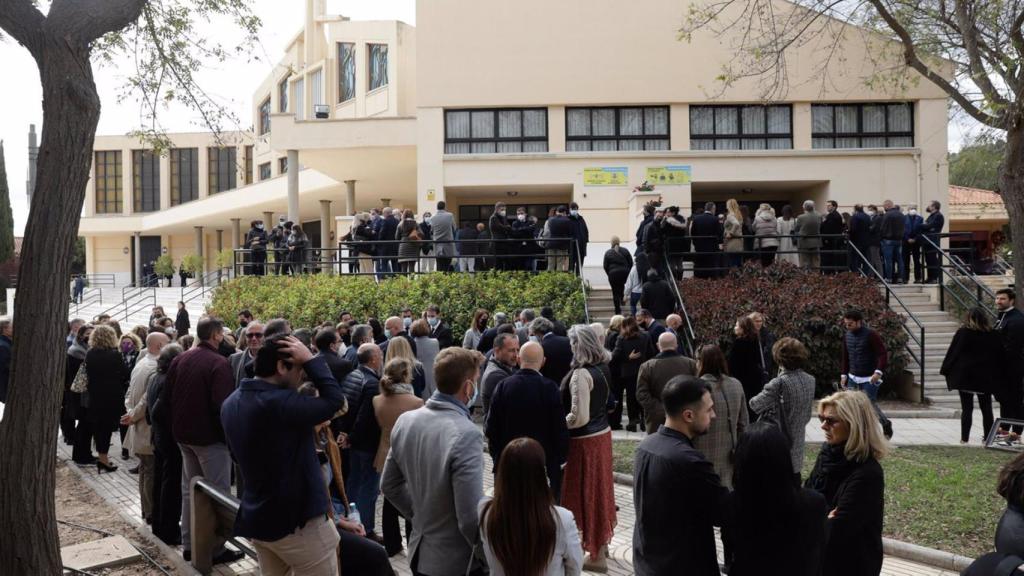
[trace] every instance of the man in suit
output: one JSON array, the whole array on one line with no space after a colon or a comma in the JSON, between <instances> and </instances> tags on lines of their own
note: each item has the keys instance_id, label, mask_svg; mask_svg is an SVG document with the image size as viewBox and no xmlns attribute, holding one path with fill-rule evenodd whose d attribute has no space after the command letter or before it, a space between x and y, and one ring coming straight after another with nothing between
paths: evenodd
<instances>
[{"instance_id":1,"label":"man in suit","mask_svg":"<svg viewBox=\"0 0 1024 576\"><path fill-rule=\"evenodd\" d=\"M492 350L495 339L499 333L499 328L508 324L507 315L503 312L496 312L494 315L494 325L483 332L477 346L477 350L485 355Z\"/></svg>"},{"instance_id":2,"label":"man in suit","mask_svg":"<svg viewBox=\"0 0 1024 576\"><path fill-rule=\"evenodd\" d=\"M530 331L530 324L536 317L534 310L530 308L525 308L520 312L518 321L516 323L516 334L518 338L520 346L524 345L529 341Z\"/></svg>"},{"instance_id":3,"label":"man in suit","mask_svg":"<svg viewBox=\"0 0 1024 576\"><path fill-rule=\"evenodd\" d=\"M437 206L437 213L430 217L429 223L432 229L434 244L434 253L437 259L437 270L443 272L451 272L451 261L455 254L455 244L454 244L456 228L453 214L447 211L445 201L438 201Z\"/></svg>"},{"instance_id":4,"label":"man in suit","mask_svg":"<svg viewBox=\"0 0 1024 576\"><path fill-rule=\"evenodd\" d=\"M690 225L690 234L695 252L695 268L694 275L699 278L710 278L718 275L717 271L710 270L718 265L718 255L723 234L723 228L715 213L716 207L714 202L706 202L703 212L692 217Z\"/></svg>"},{"instance_id":5,"label":"man in suit","mask_svg":"<svg viewBox=\"0 0 1024 576\"><path fill-rule=\"evenodd\" d=\"M239 332L239 338L246 341L246 346L228 357L236 390L244 378L254 378L253 366L258 352L264 341L264 326L258 321L254 320L247 323Z\"/></svg>"},{"instance_id":6,"label":"man in suit","mask_svg":"<svg viewBox=\"0 0 1024 576\"><path fill-rule=\"evenodd\" d=\"M795 234L798 238L798 244L800 267L820 271L821 265L820 250L821 246L820 231L822 218L820 214L815 211L814 201L808 200L803 203L804 213L799 216L794 227Z\"/></svg>"},{"instance_id":7,"label":"man in suit","mask_svg":"<svg viewBox=\"0 0 1024 576\"><path fill-rule=\"evenodd\" d=\"M340 383L344 381L347 376L355 367L352 363L342 357L338 352L339 348L341 344L341 340L336 330L331 327L320 329L315 335L314 342L318 351L317 356L324 358L334 378Z\"/></svg>"},{"instance_id":8,"label":"man in suit","mask_svg":"<svg viewBox=\"0 0 1024 576\"><path fill-rule=\"evenodd\" d=\"M425 312L425 317L431 330L430 337L438 340L439 348L444 349L453 346L453 334L451 328L442 319L440 313L440 308L435 304L431 304Z\"/></svg>"},{"instance_id":9,"label":"man in suit","mask_svg":"<svg viewBox=\"0 0 1024 576\"><path fill-rule=\"evenodd\" d=\"M640 305L651 313L655 319L664 319L674 312L676 300L675 294L668 282L664 280L656 269L652 268L647 273L647 280L643 285L641 290Z\"/></svg>"},{"instance_id":10,"label":"man in suit","mask_svg":"<svg viewBox=\"0 0 1024 576\"><path fill-rule=\"evenodd\" d=\"M497 386L491 398L485 431L492 460L498 463L506 444L519 437L528 437L537 441L544 449L548 479L556 502L560 499L561 466L566 460L568 450L569 436L558 384L544 377L540 372L545 360L542 346L534 342L528 342L519 353L520 371L503 379Z\"/></svg>"},{"instance_id":11,"label":"man in suit","mask_svg":"<svg viewBox=\"0 0 1024 576\"><path fill-rule=\"evenodd\" d=\"M397 316L393 316L386 319L384 323L385 335L389 338L379 345L383 355L386 355L390 339L401 337L406 339L409 343L412 350L413 354L417 354L417 349L415 341L408 333L404 326L403 319Z\"/></svg>"},{"instance_id":12,"label":"man in suit","mask_svg":"<svg viewBox=\"0 0 1024 576\"><path fill-rule=\"evenodd\" d=\"M576 241L577 247L572 247L570 251L570 268L574 273L579 274L587 253L587 245L589 242L589 232L586 221L580 214L577 202L571 202L569 206L569 213L568 217L573 225L573 239Z\"/></svg>"},{"instance_id":13,"label":"man in suit","mask_svg":"<svg viewBox=\"0 0 1024 576\"><path fill-rule=\"evenodd\" d=\"M937 201L932 201L927 209L929 215L922 226L921 233L931 242L925 242L923 247L927 271L927 284L937 284L941 282L941 270L939 266L939 259L938 248L940 241L940 235L944 227L944 217L941 211L941 203Z\"/></svg>"},{"instance_id":14,"label":"man in suit","mask_svg":"<svg viewBox=\"0 0 1024 576\"><path fill-rule=\"evenodd\" d=\"M557 206L555 216L548 219L545 226L547 232L546 237L554 240L544 240L547 259L547 271L569 271L569 255L571 248L571 243L569 239L573 238L575 227L572 221L568 218L565 206Z\"/></svg>"},{"instance_id":15,"label":"man in suit","mask_svg":"<svg viewBox=\"0 0 1024 576\"><path fill-rule=\"evenodd\" d=\"M678 342L675 334L665 331L657 339L658 354L640 366L637 382L636 396L644 411L645 429L649 436L658 432L658 428L666 421L662 401L662 390L671 379L679 375L697 376L697 363L678 352Z\"/></svg>"},{"instance_id":16,"label":"man in suit","mask_svg":"<svg viewBox=\"0 0 1024 576\"><path fill-rule=\"evenodd\" d=\"M389 207L385 207L382 212L383 216L380 220L380 224L375 240L390 242L386 244L379 244L377 254L384 257L378 261L378 273L382 277L398 269L397 257L398 251L398 244L396 241L396 233L399 223L398 219L395 217L393 209Z\"/></svg>"},{"instance_id":17,"label":"man in suit","mask_svg":"<svg viewBox=\"0 0 1024 576\"><path fill-rule=\"evenodd\" d=\"M920 236L925 220L918 214L917 205L910 205L905 216L904 240L902 248L902 281L909 284L911 263L913 264L914 280L919 284L925 280L922 271L922 248L927 244Z\"/></svg>"},{"instance_id":18,"label":"man in suit","mask_svg":"<svg viewBox=\"0 0 1024 576\"><path fill-rule=\"evenodd\" d=\"M865 213L864 206L856 203L849 225L849 240L852 246L849 254L850 270L854 272L860 272L866 275L870 274L868 263L871 256L871 218ZM863 255L863 259L854 251L853 246Z\"/></svg>"},{"instance_id":19,"label":"man in suit","mask_svg":"<svg viewBox=\"0 0 1024 576\"><path fill-rule=\"evenodd\" d=\"M843 238L844 224L842 216L838 210L838 203L830 199L826 204L826 211L819 228L821 235L827 236L821 240L822 248L827 252L822 256L823 270L828 275L838 273L843 265L843 254L837 252L843 244Z\"/></svg>"},{"instance_id":20,"label":"man in suit","mask_svg":"<svg viewBox=\"0 0 1024 576\"><path fill-rule=\"evenodd\" d=\"M502 202L497 202L488 223L488 228L493 247L492 252L495 257L495 267L499 270L506 270L511 268L511 260L507 257L512 254L511 245L507 240L511 237L512 228L506 216L506 205Z\"/></svg>"},{"instance_id":21,"label":"man in suit","mask_svg":"<svg viewBox=\"0 0 1024 576\"><path fill-rule=\"evenodd\" d=\"M995 328L1002 337L1007 356L1007 386L1002 398L997 398L1000 404L1000 418L1024 419L1024 314L1015 305L1015 292L1010 289L1001 289L996 292L995 303L998 318ZM1021 426L1015 426L1013 431L1019 435L1021 431Z\"/></svg>"},{"instance_id":22,"label":"man in suit","mask_svg":"<svg viewBox=\"0 0 1024 576\"><path fill-rule=\"evenodd\" d=\"M885 210L880 226L883 263L883 276L886 281L896 284L902 282L903 276L902 246L906 224L904 216L899 206L894 205L892 201L886 200L883 205Z\"/></svg>"},{"instance_id":23,"label":"man in suit","mask_svg":"<svg viewBox=\"0 0 1024 576\"><path fill-rule=\"evenodd\" d=\"M551 321L554 334L565 337L567 336L567 328L565 324L555 318L553 310L550 306L541 307L540 316Z\"/></svg>"},{"instance_id":24,"label":"man in suit","mask_svg":"<svg viewBox=\"0 0 1024 576\"><path fill-rule=\"evenodd\" d=\"M411 519L412 531L409 541L410 566L414 574L434 575L461 574L482 575L485 567L473 553L479 538L478 504L483 496L483 434L470 419L468 406L475 395L482 356L476 351L453 347L439 352L434 367L437 390L422 408L402 414L393 426L390 449L384 467L380 487L383 494L405 518Z\"/></svg>"},{"instance_id":25,"label":"man in suit","mask_svg":"<svg viewBox=\"0 0 1024 576\"><path fill-rule=\"evenodd\" d=\"M573 356L571 346L568 338L554 334L552 322L546 318L541 317L536 319L530 324L531 335L536 336L540 342L544 351L545 363L540 371L547 378L560 384L565 376L570 371L570 367Z\"/></svg>"}]
</instances>

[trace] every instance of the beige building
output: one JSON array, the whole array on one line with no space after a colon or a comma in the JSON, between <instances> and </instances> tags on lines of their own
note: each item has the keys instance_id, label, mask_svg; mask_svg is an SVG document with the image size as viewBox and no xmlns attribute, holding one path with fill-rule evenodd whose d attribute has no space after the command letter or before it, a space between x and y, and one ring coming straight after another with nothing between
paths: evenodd
<instances>
[{"instance_id":1,"label":"beige building","mask_svg":"<svg viewBox=\"0 0 1024 576\"><path fill-rule=\"evenodd\" d=\"M631 241L642 205L654 196L684 208L734 197L742 203L798 206L805 200L836 200L843 209L889 198L903 205L947 200L947 98L928 81L910 81L898 94L869 86L872 65L865 33L851 29L841 40L842 60L833 61L828 82L814 81L814 45L803 46L790 56L789 89L780 102L758 103L753 81L740 81L723 90L715 79L734 52L731 39L698 33L690 43L676 40L688 3L660 0L625 5L611 0L472 2L421 0L417 5L417 28L398 21L354 21L325 14L323 0L306 0L306 22L254 93L253 133L226 135L223 149L204 134L170 135L176 147L166 157L154 158L127 137L99 137L80 233L87 238L88 271L132 277L134 252L142 263L163 252L175 258L201 251L210 266L217 248L233 248L254 218L271 223L280 215L303 224L315 242L331 245L348 230L350 213L385 205L427 212L443 199L462 224L486 220L496 200L523 207L543 219L551 206L576 201L597 245L616 235ZM634 191L645 179L657 185L653 194ZM591 246L589 261L601 257L601 246Z\"/></svg>"}]
</instances>

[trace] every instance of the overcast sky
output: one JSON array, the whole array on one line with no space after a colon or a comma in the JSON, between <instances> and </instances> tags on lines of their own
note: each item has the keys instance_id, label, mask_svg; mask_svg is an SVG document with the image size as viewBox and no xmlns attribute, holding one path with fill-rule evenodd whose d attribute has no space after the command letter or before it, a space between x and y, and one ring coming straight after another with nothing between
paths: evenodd
<instances>
[{"instance_id":1,"label":"overcast sky","mask_svg":"<svg viewBox=\"0 0 1024 576\"><path fill-rule=\"evenodd\" d=\"M0 39L0 61L5 78L19 80L0 92L0 138L4 143L6 165L15 225L15 236L22 234L28 214L28 203L25 191L27 175L27 137L29 124L36 123L38 133L42 129L41 92L36 65L26 50L8 38ZM254 9L264 22L261 38L260 61L248 62L240 60L206 70L198 78L205 89L231 106L239 117L248 119L251 108L251 93L272 64L280 58L285 44L302 26L305 2L301 0L253 0ZM97 68L96 77L103 108L97 134L123 134L140 126L138 102L131 100L118 102L119 89L124 80L115 68ZM415 25L415 0L327 0L327 12L364 20L381 19L397 19ZM205 129L198 120L182 109L173 109L160 116L167 131L197 131ZM949 128L949 148L956 151L970 130L965 122L951 122ZM123 67L132 65L126 60Z\"/></svg>"}]
</instances>

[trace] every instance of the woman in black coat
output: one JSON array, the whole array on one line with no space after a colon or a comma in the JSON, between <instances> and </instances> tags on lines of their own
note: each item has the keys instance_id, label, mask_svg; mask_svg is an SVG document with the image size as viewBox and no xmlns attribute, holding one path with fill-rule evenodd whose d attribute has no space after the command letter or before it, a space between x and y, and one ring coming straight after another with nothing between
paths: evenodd
<instances>
[{"instance_id":1,"label":"woman in black coat","mask_svg":"<svg viewBox=\"0 0 1024 576\"><path fill-rule=\"evenodd\" d=\"M884 500L884 474L879 461L886 454L888 447L872 404L866 395L858 391L842 391L823 399L819 404L819 418L825 441L805 486L822 494L826 500L828 530L823 563L823 573L830 576L879 576L882 564L882 535Z\"/></svg>"},{"instance_id":2,"label":"woman in black coat","mask_svg":"<svg viewBox=\"0 0 1024 576\"><path fill-rule=\"evenodd\" d=\"M617 402L615 409L611 416L611 426L612 430L621 429L622 402L624 392L628 415L627 430L633 432L643 428L643 416L642 409L636 398L636 386L640 365L650 358L651 343L648 334L640 329L635 318L628 315L621 324L619 336L612 354L611 368L613 376L613 394Z\"/></svg>"},{"instance_id":3,"label":"woman in black coat","mask_svg":"<svg viewBox=\"0 0 1024 576\"><path fill-rule=\"evenodd\" d=\"M117 466L111 465L108 456L112 434L118 427L120 417L124 410L124 393L129 381L130 373L122 355L118 348L118 340L113 328L105 325L96 326L90 338L90 348L86 356L85 362L88 379L88 418L92 425L94 439L98 455L97 466L98 472L117 470Z\"/></svg>"},{"instance_id":4,"label":"woman in black coat","mask_svg":"<svg viewBox=\"0 0 1024 576\"><path fill-rule=\"evenodd\" d=\"M72 459L77 465L92 465L96 460L92 453L92 427L88 417L88 408L82 405L82 394L71 391L71 386L81 366L87 355L89 339L94 328L91 324L85 324L78 329L75 341L68 350L66 360L64 404L62 408L62 423L66 419L70 422L71 432L70 438L65 438L66 443L70 440L73 446Z\"/></svg>"},{"instance_id":5,"label":"woman in black coat","mask_svg":"<svg viewBox=\"0 0 1024 576\"><path fill-rule=\"evenodd\" d=\"M993 424L992 394L1001 399L1007 386L1006 361L1005 349L1000 334L992 329L990 320L985 310L975 306L966 313L963 326L956 332L941 366L940 374L946 377L948 390L958 390L962 406L961 424L961 444L968 442L974 408L973 396L977 395L983 419L982 440L986 437Z\"/></svg>"},{"instance_id":6,"label":"woman in black coat","mask_svg":"<svg viewBox=\"0 0 1024 576\"><path fill-rule=\"evenodd\" d=\"M188 334L191 327L189 315L184 303L179 301L177 314L175 322L175 327L177 338Z\"/></svg>"},{"instance_id":7,"label":"woman in black coat","mask_svg":"<svg viewBox=\"0 0 1024 576\"><path fill-rule=\"evenodd\" d=\"M182 346L175 344L169 344L162 349L157 361L157 371L147 383L146 399L148 408L146 417L151 425L154 452L153 489L153 505L151 517L152 532L165 543L174 546L181 544L180 524L182 495L180 482L182 466L182 455L172 436L170 406L165 397L161 398L169 367L174 358L183 352Z\"/></svg>"},{"instance_id":8,"label":"woman in black coat","mask_svg":"<svg viewBox=\"0 0 1024 576\"><path fill-rule=\"evenodd\" d=\"M764 384L763 376L766 372L766 360L758 340L754 322L748 315L737 320L734 330L736 337L731 347L727 358L730 375L739 380L743 387L747 401L761 392ZM751 422L757 420L756 412L750 411Z\"/></svg>"},{"instance_id":9,"label":"woman in black coat","mask_svg":"<svg viewBox=\"0 0 1024 576\"><path fill-rule=\"evenodd\" d=\"M618 236L611 236L612 247L604 254L603 265L611 288L614 305L615 315L622 314L621 307L624 297L624 288L631 269L633 265L633 260L628 250L622 247Z\"/></svg>"}]
</instances>

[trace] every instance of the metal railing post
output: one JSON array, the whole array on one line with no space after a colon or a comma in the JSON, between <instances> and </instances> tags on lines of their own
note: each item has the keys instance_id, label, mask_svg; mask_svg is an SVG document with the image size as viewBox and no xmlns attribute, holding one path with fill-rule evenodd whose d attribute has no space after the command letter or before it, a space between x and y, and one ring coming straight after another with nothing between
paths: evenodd
<instances>
[{"instance_id":1,"label":"metal railing post","mask_svg":"<svg viewBox=\"0 0 1024 576\"><path fill-rule=\"evenodd\" d=\"M922 325L920 328L921 348L920 355L921 353L920 372L920 403L924 404L926 400L925 393L925 367L926 359L925 334L925 329Z\"/></svg>"}]
</instances>

